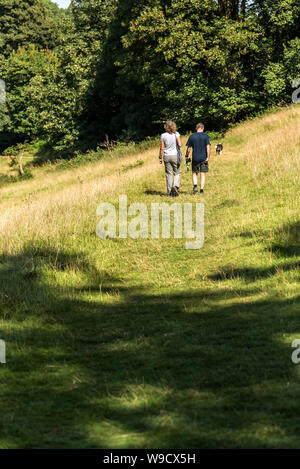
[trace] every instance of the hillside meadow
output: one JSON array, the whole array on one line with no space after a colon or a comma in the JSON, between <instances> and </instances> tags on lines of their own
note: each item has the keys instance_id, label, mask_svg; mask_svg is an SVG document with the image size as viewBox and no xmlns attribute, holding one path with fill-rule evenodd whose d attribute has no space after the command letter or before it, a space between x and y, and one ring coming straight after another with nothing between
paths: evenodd
<instances>
[{"instance_id":1,"label":"hillside meadow","mask_svg":"<svg viewBox=\"0 0 300 469\"><path fill-rule=\"evenodd\" d=\"M33 179L3 186L0 191L0 338L6 341L8 363L0 365L0 448L300 448L300 368L291 361L292 341L300 337L300 236L299 197L300 175L300 105L295 105L239 125L225 135L223 156L216 157L213 150L205 195L192 195L191 175L182 166L182 187L176 202L205 202L205 242L202 250L185 250L185 239L99 239L96 234L96 209L100 202L109 201L118 204L119 194L127 194L129 203L174 202L165 196L165 179L163 169L158 163L158 146L114 158L113 154L99 161L59 170L53 164L33 169Z\"/></svg>"}]
</instances>

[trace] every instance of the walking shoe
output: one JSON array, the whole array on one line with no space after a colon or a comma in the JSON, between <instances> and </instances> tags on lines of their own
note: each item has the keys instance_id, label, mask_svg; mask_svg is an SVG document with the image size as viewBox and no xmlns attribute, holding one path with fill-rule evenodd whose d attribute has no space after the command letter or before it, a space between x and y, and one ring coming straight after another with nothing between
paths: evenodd
<instances>
[{"instance_id":1,"label":"walking shoe","mask_svg":"<svg viewBox=\"0 0 300 469\"><path fill-rule=\"evenodd\" d=\"M204 195L204 190L202 188L200 191L200 195Z\"/></svg>"},{"instance_id":2,"label":"walking shoe","mask_svg":"<svg viewBox=\"0 0 300 469\"><path fill-rule=\"evenodd\" d=\"M179 195L176 187L174 185L171 190L171 194L174 198L175 197Z\"/></svg>"},{"instance_id":3,"label":"walking shoe","mask_svg":"<svg viewBox=\"0 0 300 469\"><path fill-rule=\"evenodd\" d=\"M198 191L198 187L196 186L194 186L193 189L193 193L196 193Z\"/></svg>"}]
</instances>

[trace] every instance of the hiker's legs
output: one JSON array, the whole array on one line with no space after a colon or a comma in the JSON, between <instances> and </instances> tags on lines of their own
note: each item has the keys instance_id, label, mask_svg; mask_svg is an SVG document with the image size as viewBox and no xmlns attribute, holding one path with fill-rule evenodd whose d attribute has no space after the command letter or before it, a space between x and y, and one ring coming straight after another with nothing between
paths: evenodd
<instances>
[{"instance_id":1,"label":"hiker's legs","mask_svg":"<svg viewBox=\"0 0 300 469\"><path fill-rule=\"evenodd\" d=\"M169 157L167 157L164 159L165 169L166 181L167 189L167 193L169 194L171 193L171 189L173 185L173 170L171 162L169 161Z\"/></svg>"},{"instance_id":2,"label":"hiker's legs","mask_svg":"<svg viewBox=\"0 0 300 469\"><path fill-rule=\"evenodd\" d=\"M206 179L206 174L205 172L201 172L200 175L200 186L202 187L199 187L203 190L205 185Z\"/></svg>"},{"instance_id":3,"label":"hiker's legs","mask_svg":"<svg viewBox=\"0 0 300 469\"><path fill-rule=\"evenodd\" d=\"M180 163L179 165L177 161L173 164L174 178L174 186L178 188L180 187L181 169Z\"/></svg>"},{"instance_id":4,"label":"hiker's legs","mask_svg":"<svg viewBox=\"0 0 300 469\"><path fill-rule=\"evenodd\" d=\"M173 155L175 156L168 156L164 157L165 169L166 177L167 189L167 193L170 194L173 186L179 187L180 183L180 178L181 170L180 165L178 165L177 159L177 155ZM173 181L173 173L174 175L174 184Z\"/></svg>"}]
</instances>

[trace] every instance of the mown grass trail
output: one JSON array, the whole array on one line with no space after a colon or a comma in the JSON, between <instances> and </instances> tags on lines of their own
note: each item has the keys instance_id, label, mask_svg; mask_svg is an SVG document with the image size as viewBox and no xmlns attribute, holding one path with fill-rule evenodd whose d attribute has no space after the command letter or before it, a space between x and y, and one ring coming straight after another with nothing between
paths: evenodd
<instances>
[{"instance_id":1,"label":"mown grass trail","mask_svg":"<svg viewBox=\"0 0 300 469\"><path fill-rule=\"evenodd\" d=\"M300 447L299 420L300 368L291 362L291 340L300 338L299 271L299 201L300 159L299 132L300 106L294 107L244 124L230 132L224 142L225 152L221 158L213 157L205 195L205 245L199 252L184 250L185 240L99 240L95 234L97 205L104 200L117 202L119 193L128 195L128 203L170 201L159 194L165 190L164 173L157 163L157 149L125 158L122 168L119 162L99 163L46 178L22 183L1 190L1 210L0 305L1 309L0 338L7 341L7 365L0 365L1 448L245 448ZM195 201L191 193L191 177L183 169L182 193L176 202Z\"/></svg>"}]
</instances>

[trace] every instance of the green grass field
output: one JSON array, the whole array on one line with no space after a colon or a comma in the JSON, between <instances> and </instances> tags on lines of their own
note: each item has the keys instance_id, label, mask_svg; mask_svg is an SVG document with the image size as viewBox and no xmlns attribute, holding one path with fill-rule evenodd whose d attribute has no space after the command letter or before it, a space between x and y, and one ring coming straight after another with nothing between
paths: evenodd
<instances>
[{"instance_id":1,"label":"green grass field","mask_svg":"<svg viewBox=\"0 0 300 469\"><path fill-rule=\"evenodd\" d=\"M0 448L300 448L300 367L291 362L292 341L300 336L300 238L299 229L300 141L299 136L300 106L293 106L280 112L242 124L226 135L223 156L212 158L205 194L205 242L202 249L193 252L184 248L185 240L165 240L99 239L96 235L96 208L101 201L117 202L119 194L128 194L128 202L174 202L164 197L165 181L163 170L157 163L158 149L62 171L36 169L33 179L1 188L0 251L0 338L7 342L7 364L0 364ZM181 193L176 202L202 201L199 195L191 195L191 176L183 169Z\"/></svg>"}]
</instances>

